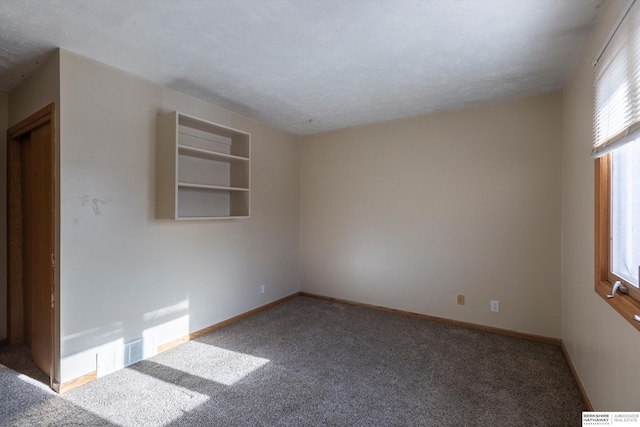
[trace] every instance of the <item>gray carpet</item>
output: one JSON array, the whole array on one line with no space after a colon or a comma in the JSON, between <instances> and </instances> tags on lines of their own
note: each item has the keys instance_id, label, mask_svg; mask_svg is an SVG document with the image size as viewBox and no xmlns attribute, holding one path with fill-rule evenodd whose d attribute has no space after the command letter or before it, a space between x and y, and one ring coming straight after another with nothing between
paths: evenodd
<instances>
[{"instance_id":1,"label":"gray carpet","mask_svg":"<svg viewBox=\"0 0 640 427\"><path fill-rule=\"evenodd\" d=\"M35 365L31 359L31 354L30 349L27 345L21 344L23 345L6 345L0 346L0 364L10 368L40 382L45 385L49 386L49 376L42 371Z\"/></svg>"},{"instance_id":2,"label":"gray carpet","mask_svg":"<svg viewBox=\"0 0 640 427\"><path fill-rule=\"evenodd\" d=\"M585 408L559 347L305 297L299 297L106 377L59 397L48 391L39 383L26 381L10 370L0 366L0 394L0 425L114 425L127 426L238 425L261 426L564 426L580 425L581 412Z\"/></svg>"}]
</instances>

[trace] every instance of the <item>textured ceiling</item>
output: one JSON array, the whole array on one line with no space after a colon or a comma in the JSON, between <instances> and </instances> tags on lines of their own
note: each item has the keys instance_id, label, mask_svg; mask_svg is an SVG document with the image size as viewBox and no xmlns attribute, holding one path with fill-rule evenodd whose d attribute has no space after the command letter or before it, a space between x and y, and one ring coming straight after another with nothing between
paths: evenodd
<instances>
[{"instance_id":1,"label":"textured ceiling","mask_svg":"<svg viewBox=\"0 0 640 427\"><path fill-rule=\"evenodd\" d=\"M305 134L473 105L561 88L575 64L584 41L594 24L601 0L135 0L0 0L0 91L8 92L57 46L197 97L296 134Z\"/></svg>"}]
</instances>

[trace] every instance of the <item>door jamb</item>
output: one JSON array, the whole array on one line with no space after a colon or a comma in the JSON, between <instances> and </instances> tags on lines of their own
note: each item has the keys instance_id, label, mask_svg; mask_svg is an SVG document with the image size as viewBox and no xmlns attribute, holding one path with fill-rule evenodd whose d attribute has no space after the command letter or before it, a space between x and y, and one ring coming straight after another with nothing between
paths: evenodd
<instances>
[{"instance_id":1,"label":"door jamb","mask_svg":"<svg viewBox=\"0 0 640 427\"><path fill-rule=\"evenodd\" d=\"M56 284L56 264L55 259L58 222L56 216L56 165L55 161L56 139L55 103L51 103L40 110L11 127L7 131L7 302L8 340L10 344L24 342L23 313L22 251L22 213L20 171L20 152L17 140L23 135L45 123L50 122L51 166L51 188L52 200L51 213L53 234L52 239L53 245L51 257L52 267L51 287L52 307L50 311L51 328L50 335L51 339L50 376L49 380L51 388L55 390L56 367L55 358L57 347L55 338L56 326L56 312L58 304L55 304Z\"/></svg>"}]
</instances>

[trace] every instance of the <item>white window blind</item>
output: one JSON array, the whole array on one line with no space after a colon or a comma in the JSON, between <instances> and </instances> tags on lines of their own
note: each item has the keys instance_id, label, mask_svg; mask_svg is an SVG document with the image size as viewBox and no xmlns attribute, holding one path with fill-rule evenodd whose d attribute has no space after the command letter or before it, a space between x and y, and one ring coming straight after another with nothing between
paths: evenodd
<instances>
[{"instance_id":1,"label":"white window blind","mask_svg":"<svg viewBox=\"0 0 640 427\"><path fill-rule=\"evenodd\" d=\"M596 158L604 155L640 137L640 6L635 1L630 3L630 7L601 54L595 65L594 139L592 157Z\"/></svg>"}]
</instances>

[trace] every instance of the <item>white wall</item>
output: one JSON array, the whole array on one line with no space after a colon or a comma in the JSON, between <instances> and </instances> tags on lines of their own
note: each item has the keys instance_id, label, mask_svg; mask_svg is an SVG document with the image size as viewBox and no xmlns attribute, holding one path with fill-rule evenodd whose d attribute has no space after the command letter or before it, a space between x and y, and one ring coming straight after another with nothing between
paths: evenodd
<instances>
[{"instance_id":1,"label":"white wall","mask_svg":"<svg viewBox=\"0 0 640 427\"><path fill-rule=\"evenodd\" d=\"M6 214L6 183L6 133L8 126L8 94L4 93L0 93L0 186L3 190L0 194L0 272L4 272L0 276L0 340L7 338L7 278L5 273L7 269Z\"/></svg>"},{"instance_id":2,"label":"white wall","mask_svg":"<svg viewBox=\"0 0 640 427\"><path fill-rule=\"evenodd\" d=\"M561 93L549 94L491 105L303 137L301 144L301 289L306 292L551 337L560 337L560 157L562 118ZM501 300L501 313L491 313L489 307L492 299ZM456 306L456 296L466 294L466 306Z\"/></svg>"},{"instance_id":3,"label":"white wall","mask_svg":"<svg viewBox=\"0 0 640 427\"><path fill-rule=\"evenodd\" d=\"M562 233L563 298L562 311L562 337L593 406L596 410L617 411L640 411L640 401L638 397L640 374L637 365L640 352L640 337L637 331L594 292L594 161L589 158L592 140L593 100L593 70L592 63L619 16L626 1L619 0L606 2L599 15L597 24L584 48L577 66L564 90L564 124L563 128L562 177L563 226Z\"/></svg>"},{"instance_id":4,"label":"white wall","mask_svg":"<svg viewBox=\"0 0 640 427\"><path fill-rule=\"evenodd\" d=\"M61 139L61 296L62 300L61 331L62 381L67 381L94 370L96 353L140 337L155 336L158 345L216 323L299 290L299 234L298 141L296 137L234 114L226 110L64 51L61 55L62 134ZM252 137L251 219L177 222L155 220L155 172L156 118L158 113L175 110L250 132ZM261 283L266 284L266 294L260 294L258 290Z\"/></svg>"}]
</instances>

